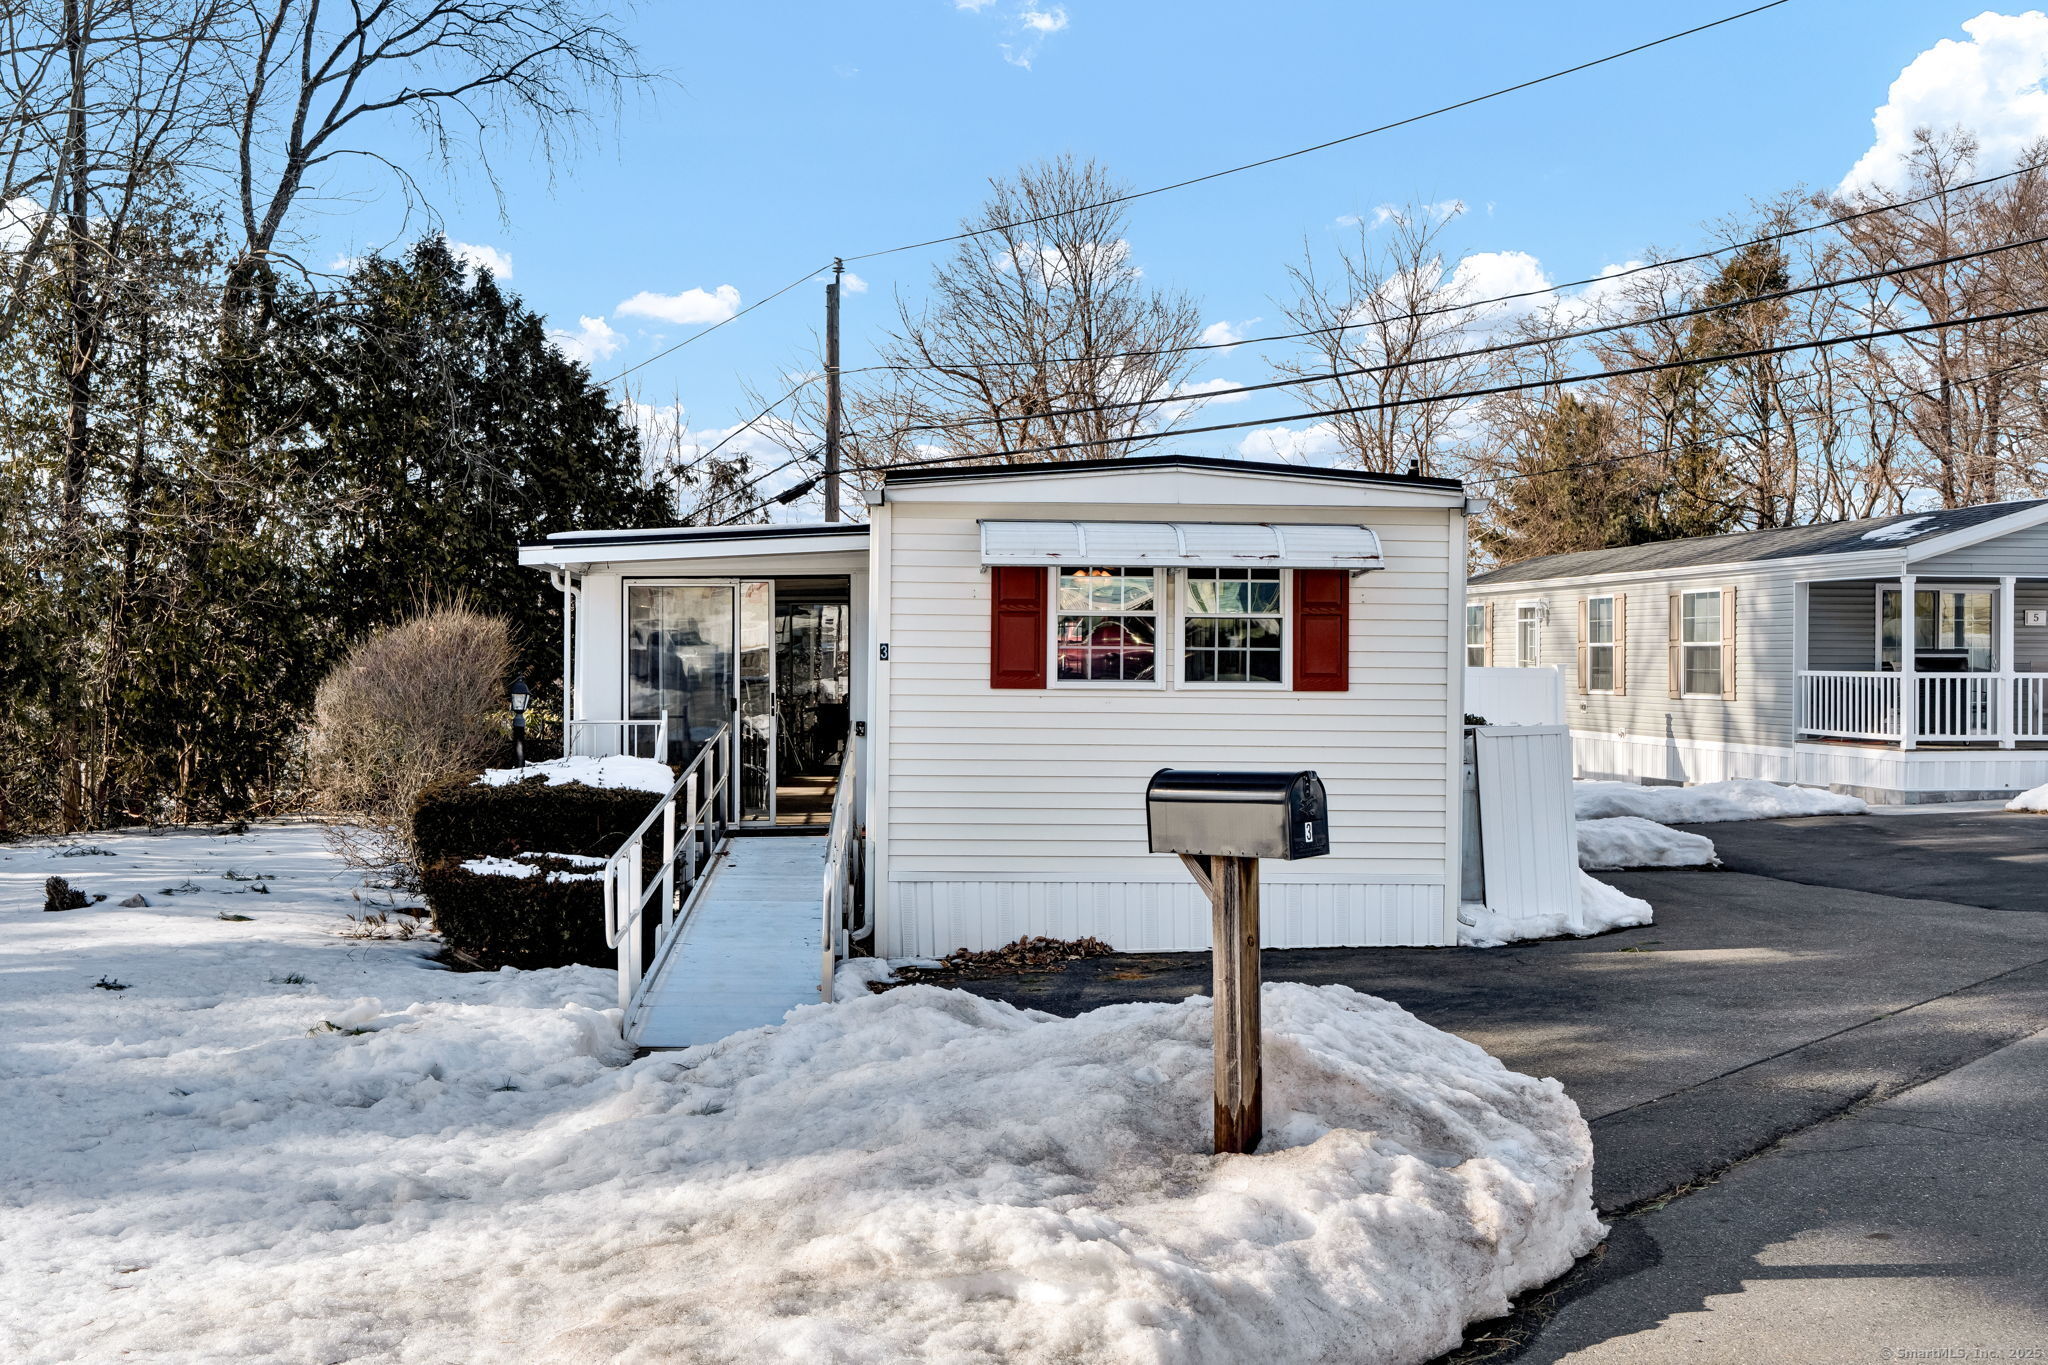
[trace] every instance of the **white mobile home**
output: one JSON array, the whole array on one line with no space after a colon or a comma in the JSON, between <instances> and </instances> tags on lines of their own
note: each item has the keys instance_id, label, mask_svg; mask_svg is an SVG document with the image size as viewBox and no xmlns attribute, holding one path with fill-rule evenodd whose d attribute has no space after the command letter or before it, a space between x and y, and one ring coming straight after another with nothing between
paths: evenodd
<instances>
[{"instance_id":1,"label":"white mobile home","mask_svg":"<svg viewBox=\"0 0 2048 1365\"><path fill-rule=\"evenodd\" d=\"M741 863L859 867L862 908L834 933L868 931L874 952L896 957L995 947L1026 934L1099 937L1122 951L1206 949L1207 903L1177 859L1148 854L1142 793L1157 768L1315 769L1329 790L1332 856L1265 868L1267 946L1456 943L1466 498L1454 481L1173 456L1048 465L906 471L889 476L869 499L869 523L569 534L521 548L522 563L550 570L570 601L571 732L578 752L655 751L718 780L718 760L698 753L719 737L737 737L726 813L739 835L816 832L813 840L735 840Z\"/></svg>"},{"instance_id":2,"label":"white mobile home","mask_svg":"<svg viewBox=\"0 0 2048 1365\"><path fill-rule=\"evenodd\" d=\"M1467 662L1474 665L1561 667L1577 766L1582 776L1680 783L1747 777L1825 787L1888 803L2001 797L2048 781L2048 502L2031 500L1536 558L1478 575L1468 584Z\"/></svg>"}]
</instances>

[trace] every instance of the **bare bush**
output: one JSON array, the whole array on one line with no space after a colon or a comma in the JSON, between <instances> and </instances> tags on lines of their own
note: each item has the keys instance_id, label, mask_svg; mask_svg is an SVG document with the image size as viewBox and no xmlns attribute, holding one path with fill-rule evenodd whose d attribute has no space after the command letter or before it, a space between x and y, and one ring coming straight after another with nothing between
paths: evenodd
<instances>
[{"instance_id":1,"label":"bare bush","mask_svg":"<svg viewBox=\"0 0 2048 1365\"><path fill-rule=\"evenodd\" d=\"M318 689L308 751L312 777L323 806L357 821L357 830L336 830L334 846L352 865L388 872L408 886L416 873L409 835L411 809L421 792L438 780L485 767L501 749L507 678L516 659L507 621L461 605L429 610L368 636L331 672Z\"/></svg>"}]
</instances>

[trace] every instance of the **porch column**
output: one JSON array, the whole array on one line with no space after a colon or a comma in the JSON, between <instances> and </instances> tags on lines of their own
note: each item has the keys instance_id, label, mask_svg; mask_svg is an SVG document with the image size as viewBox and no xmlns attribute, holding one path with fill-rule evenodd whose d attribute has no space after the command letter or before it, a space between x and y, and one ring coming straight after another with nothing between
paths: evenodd
<instances>
[{"instance_id":1,"label":"porch column","mask_svg":"<svg viewBox=\"0 0 2048 1365\"><path fill-rule=\"evenodd\" d=\"M2016 577L2004 576L1999 579L1997 658L1998 662L1997 701L1999 744L2002 749L2016 749L2017 723L2017 696L2015 658Z\"/></svg>"},{"instance_id":2,"label":"porch column","mask_svg":"<svg viewBox=\"0 0 2048 1365\"><path fill-rule=\"evenodd\" d=\"M1914 574L1901 574L1900 708L1901 750L1912 750L1917 747L1918 727L1918 707L1916 646L1917 636L1915 616L1917 579Z\"/></svg>"}]
</instances>

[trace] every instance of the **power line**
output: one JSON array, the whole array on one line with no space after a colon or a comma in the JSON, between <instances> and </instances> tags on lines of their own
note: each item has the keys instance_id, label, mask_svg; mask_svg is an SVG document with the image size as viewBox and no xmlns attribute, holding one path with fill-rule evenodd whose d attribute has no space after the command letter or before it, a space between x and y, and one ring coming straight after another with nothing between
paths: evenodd
<instances>
[{"instance_id":1,"label":"power line","mask_svg":"<svg viewBox=\"0 0 2048 1365\"><path fill-rule=\"evenodd\" d=\"M639 369L679 350L743 317L818 275L820 270L813 269L759 299L684 339L635 363L597 383L596 387L606 387Z\"/></svg>"},{"instance_id":2,"label":"power line","mask_svg":"<svg viewBox=\"0 0 2048 1365\"><path fill-rule=\"evenodd\" d=\"M709 448L696 457L697 462L706 462L729 442L754 426L808 385L816 381L820 376L808 375L749 419L730 431ZM681 471L679 467L676 475L680 479Z\"/></svg>"},{"instance_id":3,"label":"power line","mask_svg":"<svg viewBox=\"0 0 2048 1365\"><path fill-rule=\"evenodd\" d=\"M1182 429L1172 434L1182 436L1219 432L1300 420L1361 414L1440 402L1459 401L1586 382L1618 378L1810 350L1836 345L1877 340L1979 323L2001 321L2048 312L2048 303L1989 314L1915 324L1846 335L1572 375L1554 377L1440 394L1307 411L1287 415ZM1047 454L1157 438L1156 432L1124 435L1005 450L950 455L886 464L850 466L866 473L965 461L991 461L1013 456Z\"/></svg>"},{"instance_id":4,"label":"power line","mask_svg":"<svg viewBox=\"0 0 2048 1365\"><path fill-rule=\"evenodd\" d=\"M1116 196L1091 204L845 257L845 261L858 261L963 240L1166 193L1366 138L1550 82L1785 5L1790 0L1770 0L1763 4L1559 70L1348 135L1161 186Z\"/></svg>"},{"instance_id":5,"label":"power line","mask_svg":"<svg viewBox=\"0 0 2048 1365\"><path fill-rule=\"evenodd\" d=\"M1305 376L1205 391L1200 393L1127 400L1093 406L1019 414L1014 417L981 415L903 427L902 433L944 431L1007 421L1044 420L1167 405L1178 401L1196 404L1220 398L1461 360L1570 341L1659 323L1679 321L1836 288L1842 288L1979 258L2048 241L2048 234L1947 256L1671 312L1562 333L1542 335L1475 348Z\"/></svg>"},{"instance_id":6,"label":"power line","mask_svg":"<svg viewBox=\"0 0 2048 1365\"><path fill-rule=\"evenodd\" d=\"M2048 162L2030 164L2002 174L1946 186L1924 195L1875 206L1688 255L1646 262L1600 275L1405 313L1280 334L1099 354L1020 359L975 360L956 367L933 364L876 364L842 371L847 374L878 372L911 372L953 368L986 369L1150 358L1339 334L1352 329L1421 320L1554 294L1558 291L1614 282L1648 272L1670 270L1757 246L1774 244L1794 237L1918 205L2048 168Z\"/></svg>"}]
</instances>

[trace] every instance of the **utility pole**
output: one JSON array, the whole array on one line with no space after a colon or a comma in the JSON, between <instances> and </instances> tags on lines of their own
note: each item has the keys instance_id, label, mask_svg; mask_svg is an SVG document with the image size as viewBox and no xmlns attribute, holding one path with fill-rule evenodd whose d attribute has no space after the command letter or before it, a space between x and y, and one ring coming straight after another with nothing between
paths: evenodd
<instances>
[{"instance_id":1,"label":"utility pole","mask_svg":"<svg viewBox=\"0 0 2048 1365\"><path fill-rule=\"evenodd\" d=\"M841 397L840 354L840 279L843 272L843 261L835 257L831 281L826 286L826 322L825 361L827 400L823 485L824 493L824 519L828 522L840 521Z\"/></svg>"}]
</instances>

